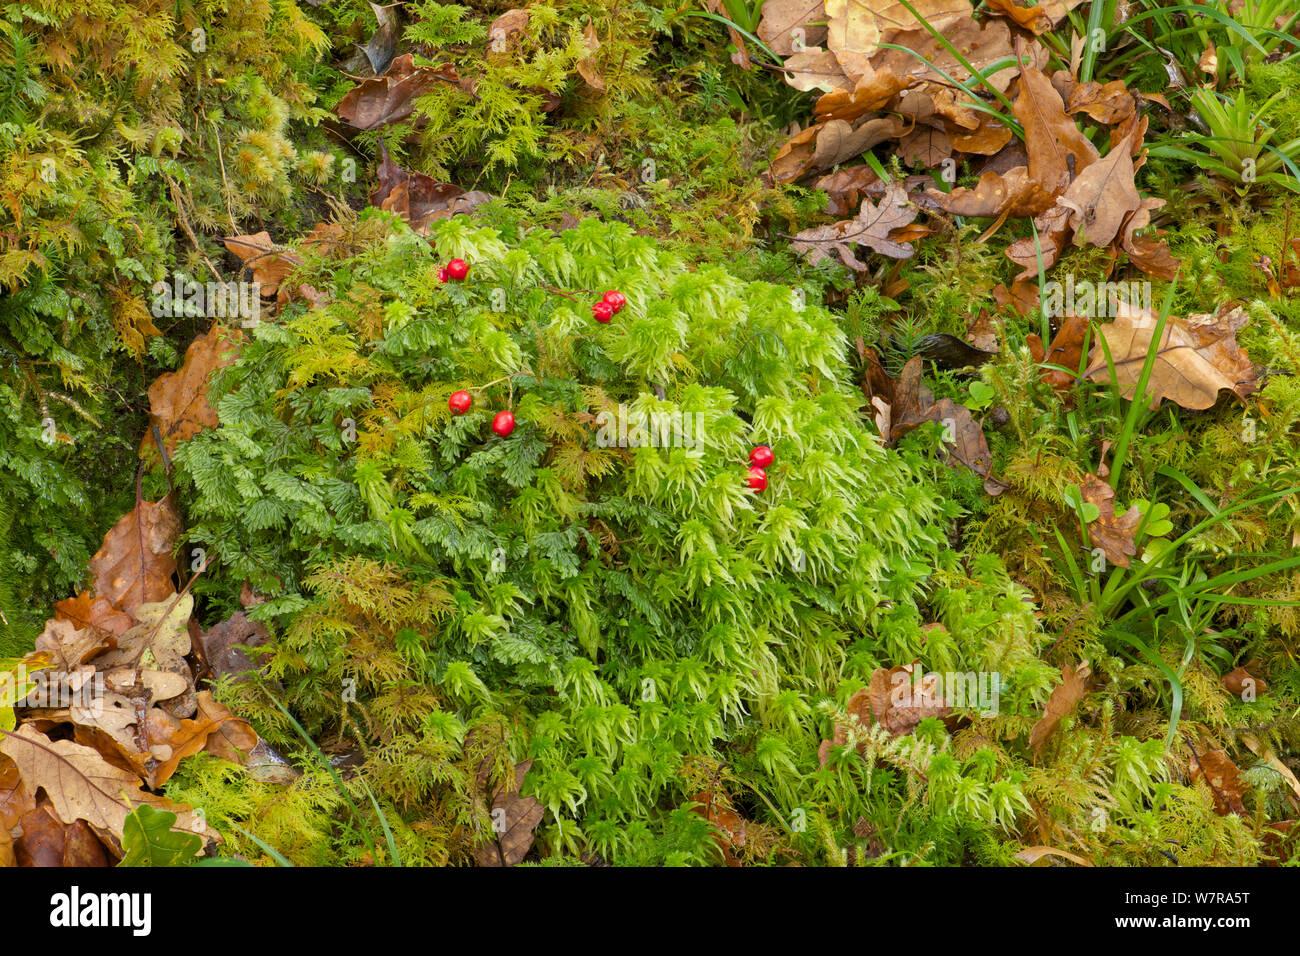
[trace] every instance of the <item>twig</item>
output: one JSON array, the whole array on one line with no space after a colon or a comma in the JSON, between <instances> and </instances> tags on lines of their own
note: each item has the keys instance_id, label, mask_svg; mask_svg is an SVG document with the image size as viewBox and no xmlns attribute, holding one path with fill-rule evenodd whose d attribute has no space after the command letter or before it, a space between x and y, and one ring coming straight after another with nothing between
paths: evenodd
<instances>
[{"instance_id":1,"label":"twig","mask_svg":"<svg viewBox=\"0 0 1300 956\"><path fill-rule=\"evenodd\" d=\"M203 250L189 222L185 212L183 198L179 186L170 176L165 178L169 185L171 195L176 208L178 220L183 230L198 253L211 272L214 279L221 281L221 275Z\"/></svg>"},{"instance_id":2,"label":"twig","mask_svg":"<svg viewBox=\"0 0 1300 956\"><path fill-rule=\"evenodd\" d=\"M224 164L223 148L218 126L215 121L211 121L216 139L219 164L223 187L222 193L232 233L239 232L230 204L230 189Z\"/></svg>"}]
</instances>

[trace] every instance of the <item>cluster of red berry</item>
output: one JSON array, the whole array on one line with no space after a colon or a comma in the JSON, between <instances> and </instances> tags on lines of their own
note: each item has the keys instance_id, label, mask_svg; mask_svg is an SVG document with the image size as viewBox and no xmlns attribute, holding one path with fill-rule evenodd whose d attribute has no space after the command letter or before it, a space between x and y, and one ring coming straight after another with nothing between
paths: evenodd
<instances>
[{"instance_id":1,"label":"cluster of red berry","mask_svg":"<svg viewBox=\"0 0 1300 956\"><path fill-rule=\"evenodd\" d=\"M622 292L615 290L610 290L605 292L601 299L592 305L591 310L596 321L607 325L616 314L624 308L627 302L627 298Z\"/></svg>"},{"instance_id":2,"label":"cluster of red berry","mask_svg":"<svg viewBox=\"0 0 1300 956\"><path fill-rule=\"evenodd\" d=\"M439 277L441 282L462 281L469 275L470 266L463 258L453 258L439 270ZM473 397L470 391L462 389L454 392L449 396L448 406L452 413L459 416L467 413L473 406ZM503 438L509 436L515 428L515 416L510 410L501 410L493 417L492 430Z\"/></svg>"},{"instance_id":3,"label":"cluster of red berry","mask_svg":"<svg viewBox=\"0 0 1300 956\"><path fill-rule=\"evenodd\" d=\"M751 450L749 457L751 464L747 479L748 487L756 492L764 491L768 484L766 469L772 465L775 459L771 448L766 445L758 445ZM627 297L621 291L610 290L605 292L601 299L592 305L592 313L595 320L605 325L627 305ZM463 281L469 274L469 265L464 259L454 258L441 268L439 275L440 281ZM462 389L451 393L448 402L449 408L454 415L465 415L473 406L473 397L470 391ZM501 410L493 417L492 431L503 438L510 435L515 427L515 416L510 410Z\"/></svg>"},{"instance_id":4,"label":"cluster of red berry","mask_svg":"<svg viewBox=\"0 0 1300 956\"><path fill-rule=\"evenodd\" d=\"M462 389L454 392L449 396L448 407L454 415L465 415L473 406L473 397L470 391ZM498 435L504 438L510 435L515 427L515 417L512 411L506 410L501 410L493 417L492 430Z\"/></svg>"},{"instance_id":5,"label":"cluster of red berry","mask_svg":"<svg viewBox=\"0 0 1300 956\"><path fill-rule=\"evenodd\" d=\"M751 451L749 457L751 465L748 471L747 484L753 491L762 492L767 488L768 480L766 469L772 465L775 459L772 449L766 445L757 445Z\"/></svg>"}]
</instances>

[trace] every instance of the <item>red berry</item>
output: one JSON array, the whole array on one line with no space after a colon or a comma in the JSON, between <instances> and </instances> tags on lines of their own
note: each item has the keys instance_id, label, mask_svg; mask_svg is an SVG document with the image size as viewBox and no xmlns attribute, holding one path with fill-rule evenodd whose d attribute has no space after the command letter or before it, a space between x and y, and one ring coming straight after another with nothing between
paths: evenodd
<instances>
[{"instance_id":1,"label":"red berry","mask_svg":"<svg viewBox=\"0 0 1300 956\"><path fill-rule=\"evenodd\" d=\"M509 436L513 431L515 427L515 417L512 411L504 410L497 413L494 417L492 424L492 430L498 435L504 438Z\"/></svg>"},{"instance_id":2,"label":"red berry","mask_svg":"<svg viewBox=\"0 0 1300 956\"><path fill-rule=\"evenodd\" d=\"M622 292L615 290L610 290L605 292L601 301L605 302L611 306L615 313L621 312L627 302L627 298Z\"/></svg>"},{"instance_id":3,"label":"red berry","mask_svg":"<svg viewBox=\"0 0 1300 956\"><path fill-rule=\"evenodd\" d=\"M469 411L473 403L473 399L471 393L466 390L458 390L451 394L448 401L448 407L455 415L462 415Z\"/></svg>"},{"instance_id":4,"label":"red berry","mask_svg":"<svg viewBox=\"0 0 1300 956\"><path fill-rule=\"evenodd\" d=\"M597 322L604 324L609 323L616 311L613 305L606 301L602 300L593 304L591 308L592 313Z\"/></svg>"},{"instance_id":5,"label":"red berry","mask_svg":"<svg viewBox=\"0 0 1300 956\"><path fill-rule=\"evenodd\" d=\"M770 447L766 445L758 445L751 450L749 457L751 464L761 469L765 469L771 466L775 460L774 455Z\"/></svg>"},{"instance_id":6,"label":"red berry","mask_svg":"<svg viewBox=\"0 0 1300 956\"><path fill-rule=\"evenodd\" d=\"M448 271L445 265L439 269L438 276L440 282L445 283L448 281Z\"/></svg>"},{"instance_id":7,"label":"red berry","mask_svg":"<svg viewBox=\"0 0 1300 956\"><path fill-rule=\"evenodd\" d=\"M468 275L470 270L470 266L464 259L458 258L453 258L448 262L444 268L445 277L444 281L450 280L459 282L464 280Z\"/></svg>"},{"instance_id":8,"label":"red berry","mask_svg":"<svg viewBox=\"0 0 1300 956\"><path fill-rule=\"evenodd\" d=\"M749 488L757 492L762 492L768 487L768 480L766 472L762 467L756 466L749 467L747 482Z\"/></svg>"}]
</instances>

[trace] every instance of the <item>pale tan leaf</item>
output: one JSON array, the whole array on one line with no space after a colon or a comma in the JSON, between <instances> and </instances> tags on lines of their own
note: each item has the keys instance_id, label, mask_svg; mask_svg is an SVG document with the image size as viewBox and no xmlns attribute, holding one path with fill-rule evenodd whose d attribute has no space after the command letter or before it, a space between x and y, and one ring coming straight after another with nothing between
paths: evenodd
<instances>
[{"instance_id":1,"label":"pale tan leaf","mask_svg":"<svg viewBox=\"0 0 1300 956\"><path fill-rule=\"evenodd\" d=\"M187 809L143 791L135 774L110 765L95 750L66 740L52 741L31 726L24 726L15 732L5 734L0 749L16 764L24 782L30 789L40 788L46 793L57 816L66 825L80 819L120 840L126 815L136 806L142 803L179 813L175 829L201 832L202 824L196 822Z\"/></svg>"},{"instance_id":2,"label":"pale tan leaf","mask_svg":"<svg viewBox=\"0 0 1300 956\"><path fill-rule=\"evenodd\" d=\"M1153 409L1166 398L1187 409L1201 410L1213 406L1224 389L1243 399L1257 388L1258 373L1236 340L1236 333L1247 321L1246 313L1239 307L1217 315L1192 315L1185 319L1169 316L1160 340L1149 385ZM1114 321L1100 328L1114 365L1114 380L1124 398L1133 401L1143 365L1157 326L1157 317L1150 310L1119 302ZM1113 380L1103 348L1096 346L1086 375L1093 380Z\"/></svg>"},{"instance_id":3,"label":"pale tan leaf","mask_svg":"<svg viewBox=\"0 0 1300 956\"><path fill-rule=\"evenodd\" d=\"M1059 725L1062 720L1074 713L1081 700L1086 696L1091 668L1085 663L1073 667L1069 666L1062 668L1062 683L1054 688L1047 702L1043 716L1032 728L1029 743L1034 752L1038 754Z\"/></svg>"}]
</instances>

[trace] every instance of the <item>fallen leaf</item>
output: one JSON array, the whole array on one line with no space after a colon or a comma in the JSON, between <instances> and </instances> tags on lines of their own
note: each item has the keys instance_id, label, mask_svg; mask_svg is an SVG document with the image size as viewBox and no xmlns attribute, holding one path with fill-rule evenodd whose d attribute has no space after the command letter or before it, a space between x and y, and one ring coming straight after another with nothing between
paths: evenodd
<instances>
[{"instance_id":1,"label":"fallen leaf","mask_svg":"<svg viewBox=\"0 0 1300 956\"><path fill-rule=\"evenodd\" d=\"M74 726L76 742L92 747L113 764L135 772L142 778L147 777L152 756L148 748L147 735L138 726L148 705L142 694L138 701L114 691L105 691L86 706L74 706L68 709L67 717Z\"/></svg>"},{"instance_id":2,"label":"fallen leaf","mask_svg":"<svg viewBox=\"0 0 1300 956\"><path fill-rule=\"evenodd\" d=\"M584 30L584 41L589 54L577 62L576 70L589 87L598 91L604 91L606 87L605 82L598 69L595 59L595 54L601 46L594 23L588 23Z\"/></svg>"},{"instance_id":3,"label":"fallen leaf","mask_svg":"<svg viewBox=\"0 0 1300 956\"><path fill-rule=\"evenodd\" d=\"M947 131L930 124L920 124L900 140L897 153L905 162L922 166L926 168L934 168L950 157L953 151L952 141Z\"/></svg>"},{"instance_id":4,"label":"fallen leaf","mask_svg":"<svg viewBox=\"0 0 1300 956\"><path fill-rule=\"evenodd\" d=\"M891 69L872 70L858 81L851 90L838 89L827 93L818 99L814 110L820 121L838 120L852 122L866 114L881 109L907 85Z\"/></svg>"},{"instance_id":5,"label":"fallen leaf","mask_svg":"<svg viewBox=\"0 0 1300 956\"><path fill-rule=\"evenodd\" d=\"M448 65L437 69L414 66L413 54L407 53L393 59L382 75L363 80L339 101L335 111L343 121L360 130L370 130L397 122L409 116L414 108L414 100L428 92L440 83L458 84L459 78L454 68Z\"/></svg>"},{"instance_id":6,"label":"fallen leaf","mask_svg":"<svg viewBox=\"0 0 1300 956\"><path fill-rule=\"evenodd\" d=\"M1029 740L1030 746L1036 756L1040 754L1043 747L1062 721L1073 713L1088 691L1088 680L1092 669L1086 664L1061 668L1062 683L1056 686L1049 697L1042 716L1032 728Z\"/></svg>"},{"instance_id":7,"label":"fallen leaf","mask_svg":"<svg viewBox=\"0 0 1300 956\"><path fill-rule=\"evenodd\" d=\"M138 683L151 691L151 700L173 716L184 719L193 715L196 707L193 676L186 657L190 653L191 641L188 625L193 608L193 596L185 592L166 601L139 605L133 612L138 624L119 638L117 648L104 654L95 664L105 673L108 687L119 692L131 692Z\"/></svg>"},{"instance_id":8,"label":"fallen leaf","mask_svg":"<svg viewBox=\"0 0 1300 956\"><path fill-rule=\"evenodd\" d=\"M344 257L348 254L349 246L346 228L340 222L318 222L309 233L297 242L296 246L301 250L308 251L326 258Z\"/></svg>"},{"instance_id":9,"label":"fallen leaf","mask_svg":"<svg viewBox=\"0 0 1300 956\"><path fill-rule=\"evenodd\" d=\"M1192 315L1185 319L1169 316L1160 340L1149 384L1152 409L1166 398L1187 409L1202 410L1213 406L1224 389L1244 400L1257 387L1258 373L1236 340L1236 334L1249 318L1240 307L1215 315ZM1137 383L1157 326L1157 317L1149 310L1119 302L1114 321L1099 328L1114 364L1114 381L1125 399L1134 400ZM1091 364L1085 374L1093 380L1112 380L1105 352L1099 345L1093 351Z\"/></svg>"},{"instance_id":10,"label":"fallen leaf","mask_svg":"<svg viewBox=\"0 0 1300 956\"><path fill-rule=\"evenodd\" d=\"M997 355L996 350L984 350L946 333L941 333L924 336L915 343L915 352L943 368L956 369L979 367Z\"/></svg>"},{"instance_id":11,"label":"fallen leaf","mask_svg":"<svg viewBox=\"0 0 1300 956\"><path fill-rule=\"evenodd\" d=\"M922 720L931 717L941 717L951 713L951 708L943 701L938 674L923 674L919 682L914 679L915 670L920 664L915 663L886 669L878 668L873 672L868 686L865 690L873 719L895 737L911 733Z\"/></svg>"},{"instance_id":12,"label":"fallen leaf","mask_svg":"<svg viewBox=\"0 0 1300 956\"><path fill-rule=\"evenodd\" d=\"M162 601L175 592L172 577L176 570L174 552L181 529L181 521L172 498L169 494L158 502L138 501L135 507L118 521L105 537L101 547L92 558L89 565L96 595L110 602L118 610L133 613L141 604Z\"/></svg>"},{"instance_id":13,"label":"fallen leaf","mask_svg":"<svg viewBox=\"0 0 1300 956\"><path fill-rule=\"evenodd\" d=\"M845 216L858 209L868 187L877 180L876 174L866 164L842 168L815 181L814 187L826 193L829 197L827 212L834 216Z\"/></svg>"},{"instance_id":14,"label":"fallen leaf","mask_svg":"<svg viewBox=\"0 0 1300 956\"><path fill-rule=\"evenodd\" d=\"M982 310L967 323L966 340L976 349L986 353L995 354L1000 351L999 333L992 316L986 310Z\"/></svg>"},{"instance_id":15,"label":"fallen leaf","mask_svg":"<svg viewBox=\"0 0 1300 956\"><path fill-rule=\"evenodd\" d=\"M1008 17L1019 26L1036 34L1041 34L1051 29L1053 24L1045 6L1034 4L1021 5L1013 0L986 0L985 7L992 14Z\"/></svg>"},{"instance_id":16,"label":"fallen leaf","mask_svg":"<svg viewBox=\"0 0 1300 956\"><path fill-rule=\"evenodd\" d=\"M1074 177L1079 175L1098 158L1098 152L1065 111L1064 103L1048 77L1039 69L1028 67L1021 72L1019 93L1014 105L1014 113L1023 126L1030 175L1047 194L1059 195Z\"/></svg>"},{"instance_id":17,"label":"fallen leaf","mask_svg":"<svg viewBox=\"0 0 1300 956\"><path fill-rule=\"evenodd\" d=\"M495 52L506 52L508 46L515 45L526 32L532 15L525 9L511 9L497 17L488 28L489 49Z\"/></svg>"},{"instance_id":18,"label":"fallen leaf","mask_svg":"<svg viewBox=\"0 0 1300 956\"><path fill-rule=\"evenodd\" d=\"M992 156L998 153L1011 142L1013 135L1011 129L1002 123L982 113L979 125L972 131L959 133L951 136L952 149L961 153Z\"/></svg>"},{"instance_id":19,"label":"fallen leaf","mask_svg":"<svg viewBox=\"0 0 1300 956\"><path fill-rule=\"evenodd\" d=\"M415 231L425 233L433 222L463 213L468 213L492 197L483 191L467 191L453 184L440 182L422 173L404 170L392 161L386 149L381 144L381 161L376 185L369 197L371 205L399 214Z\"/></svg>"},{"instance_id":20,"label":"fallen leaf","mask_svg":"<svg viewBox=\"0 0 1300 956\"><path fill-rule=\"evenodd\" d=\"M855 128L848 121L835 119L823 123L819 128L812 157L812 169L830 168L860 156L873 145L887 137L894 127L887 121L883 124L888 130L882 133L874 120Z\"/></svg>"},{"instance_id":21,"label":"fallen leaf","mask_svg":"<svg viewBox=\"0 0 1300 956\"><path fill-rule=\"evenodd\" d=\"M1087 525L1089 537L1093 546L1101 548L1107 560L1117 566L1126 568L1130 566L1130 558L1137 553L1134 537L1141 520L1141 514L1136 506L1132 506L1122 515L1115 515L1115 493L1107 483L1092 473L1086 475L1081 487L1083 501L1096 507L1100 515Z\"/></svg>"},{"instance_id":22,"label":"fallen leaf","mask_svg":"<svg viewBox=\"0 0 1300 956\"><path fill-rule=\"evenodd\" d=\"M177 444L187 440L205 429L216 427L220 422L208 399L208 387L213 373L237 360L243 336L238 330L214 323L208 331L194 340L187 349L184 360L179 370L161 375L149 386L150 422L158 429L168 454L174 453ZM145 441L152 445L152 437L146 437Z\"/></svg>"},{"instance_id":23,"label":"fallen leaf","mask_svg":"<svg viewBox=\"0 0 1300 956\"><path fill-rule=\"evenodd\" d=\"M1032 281L1035 286L1033 294L1036 299L1040 252L1044 272L1053 267L1059 259L1071 234L1069 225L1070 209L1055 204L1049 209L1035 218L1034 223L1037 234L1037 244L1033 236L1018 239L1007 247L1004 255L1023 268L1013 281L1012 288L1015 298L1024 298L1029 291L1017 291L1017 287Z\"/></svg>"},{"instance_id":24,"label":"fallen leaf","mask_svg":"<svg viewBox=\"0 0 1300 956\"><path fill-rule=\"evenodd\" d=\"M240 676L257 670L257 666L242 648L260 646L271 639L264 625L250 619L241 611L200 634L197 642L199 651L209 670L212 680L228 675Z\"/></svg>"},{"instance_id":25,"label":"fallen leaf","mask_svg":"<svg viewBox=\"0 0 1300 956\"><path fill-rule=\"evenodd\" d=\"M907 434L929 421L942 425L948 460L968 468L986 479L986 492L995 495L1006 489L992 474L992 457L981 427L969 409L946 398L936 402L931 391L922 384L922 356L915 355L904 365L897 380L889 379L873 350L864 350L866 373L862 385L864 392L877 412L876 419L884 443L891 447Z\"/></svg>"},{"instance_id":26,"label":"fallen leaf","mask_svg":"<svg viewBox=\"0 0 1300 956\"><path fill-rule=\"evenodd\" d=\"M774 52L783 57L798 53L809 48L821 46L825 41L827 33L825 25L826 13L822 0L764 0L757 36Z\"/></svg>"},{"instance_id":27,"label":"fallen leaf","mask_svg":"<svg viewBox=\"0 0 1300 956\"><path fill-rule=\"evenodd\" d=\"M99 832L109 834L120 841L125 817L133 807L142 803L179 813L181 829L200 833L202 825L188 810L141 789L139 779L135 774L110 765L95 750L66 740L52 741L29 724L12 733L4 733L0 748L16 764L25 784L30 788L44 790L58 819L67 825L82 818Z\"/></svg>"},{"instance_id":28,"label":"fallen leaf","mask_svg":"<svg viewBox=\"0 0 1300 956\"><path fill-rule=\"evenodd\" d=\"M129 629L134 623L129 615L115 608L108 600L102 597L93 597L88 591L54 603L55 619L71 623L75 628L101 631L115 637Z\"/></svg>"},{"instance_id":29,"label":"fallen leaf","mask_svg":"<svg viewBox=\"0 0 1300 956\"><path fill-rule=\"evenodd\" d=\"M107 867L111 865L108 854L89 826L81 819L67 825L59 821L45 804L25 815L21 822L22 834L13 844L17 867Z\"/></svg>"},{"instance_id":30,"label":"fallen leaf","mask_svg":"<svg viewBox=\"0 0 1300 956\"><path fill-rule=\"evenodd\" d=\"M229 251L240 259L244 266L250 270L255 282L259 284L261 297L274 297L279 289L280 284L297 268L302 264L300 259L290 251L276 245L265 230L254 234L223 238L223 243Z\"/></svg>"},{"instance_id":31,"label":"fallen leaf","mask_svg":"<svg viewBox=\"0 0 1300 956\"><path fill-rule=\"evenodd\" d=\"M21 817L33 810L36 805L32 794L24 784L16 764L6 755L0 753L0 833L6 833L17 825Z\"/></svg>"},{"instance_id":32,"label":"fallen leaf","mask_svg":"<svg viewBox=\"0 0 1300 956\"><path fill-rule=\"evenodd\" d=\"M1221 677L1221 683L1227 692L1238 698L1243 698L1248 689L1256 698L1268 690L1269 685L1264 679L1254 676L1245 666L1237 668Z\"/></svg>"},{"instance_id":33,"label":"fallen leaf","mask_svg":"<svg viewBox=\"0 0 1300 956\"><path fill-rule=\"evenodd\" d=\"M1155 277L1171 280L1177 275L1179 261L1174 259L1166 243L1151 237L1138 237L1136 233L1150 224L1152 212L1166 204L1165 199L1147 198L1123 226L1121 247L1135 265L1144 272Z\"/></svg>"},{"instance_id":34,"label":"fallen leaf","mask_svg":"<svg viewBox=\"0 0 1300 956\"><path fill-rule=\"evenodd\" d=\"M1216 48L1213 42L1208 42L1206 47L1198 59L1197 63L1198 69L1211 76L1217 76L1218 70L1218 61Z\"/></svg>"},{"instance_id":35,"label":"fallen leaf","mask_svg":"<svg viewBox=\"0 0 1300 956\"><path fill-rule=\"evenodd\" d=\"M166 746L171 751L165 758L161 759L148 780L151 789L159 789L178 769L181 760L202 750L208 745L209 739L221 728L217 721L201 715L196 719L182 719L171 737L166 740ZM230 714L229 720L238 720Z\"/></svg>"},{"instance_id":36,"label":"fallen leaf","mask_svg":"<svg viewBox=\"0 0 1300 956\"><path fill-rule=\"evenodd\" d=\"M952 82L967 83L972 80L972 73L948 49L949 44L958 49L966 61L984 76L984 82L971 83L972 87L986 84L1004 93L1019 74L1009 26L1005 21L992 19L977 22L967 14L950 22L947 28L939 28L948 44L943 43L923 27L915 26L915 20L899 5L899 9L909 25L909 29L884 32L883 41L913 52L896 49L882 49L871 57L870 64L875 69L889 69L910 82L950 86ZM1025 52L1029 64L1045 64L1046 58L1042 49L1036 46ZM926 16L932 26L939 27L939 23ZM955 13L958 5L948 4ZM845 70L856 78L857 73Z\"/></svg>"},{"instance_id":37,"label":"fallen leaf","mask_svg":"<svg viewBox=\"0 0 1300 956\"><path fill-rule=\"evenodd\" d=\"M1026 336L1026 342L1036 363L1077 370L1074 375L1054 368L1043 368L1040 379L1057 391L1069 391L1077 382L1077 371L1082 363L1084 344L1089 332L1089 319L1071 315L1064 318L1045 353L1039 335L1031 333Z\"/></svg>"},{"instance_id":38,"label":"fallen leaf","mask_svg":"<svg viewBox=\"0 0 1300 956\"><path fill-rule=\"evenodd\" d=\"M1022 317L1038 314L1040 297L1037 285L1022 281L1015 281L1010 288L1001 282L993 290L994 300L1000 309L1009 310Z\"/></svg>"},{"instance_id":39,"label":"fallen leaf","mask_svg":"<svg viewBox=\"0 0 1300 956\"><path fill-rule=\"evenodd\" d=\"M828 92L853 90L856 83L844 74L834 53L817 47L796 53L786 59L783 65L786 82L796 89L805 92L817 91Z\"/></svg>"},{"instance_id":40,"label":"fallen leaf","mask_svg":"<svg viewBox=\"0 0 1300 956\"><path fill-rule=\"evenodd\" d=\"M1067 103L1067 112L1073 115L1082 112L1098 122L1108 125L1115 125L1131 118L1136 111L1136 99L1128 90L1123 80L1116 79L1103 84L1092 81L1078 84L1071 89Z\"/></svg>"},{"instance_id":41,"label":"fallen leaf","mask_svg":"<svg viewBox=\"0 0 1300 956\"><path fill-rule=\"evenodd\" d=\"M400 18L397 11L402 6L399 2L384 7L372 2L368 4L376 17L377 27L376 31L361 49L375 74L382 74L391 63L400 32Z\"/></svg>"},{"instance_id":42,"label":"fallen leaf","mask_svg":"<svg viewBox=\"0 0 1300 956\"><path fill-rule=\"evenodd\" d=\"M741 866L741 861L735 851L744 849L748 842L748 822L721 798L712 793L700 792L692 798L692 803L699 804L692 810L705 818L715 829L714 840L722 851L725 864L729 866Z\"/></svg>"},{"instance_id":43,"label":"fallen leaf","mask_svg":"<svg viewBox=\"0 0 1300 956\"><path fill-rule=\"evenodd\" d=\"M1122 226L1142 204L1136 187L1130 137L1125 139L1102 159L1090 165L1074 179L1057 202L1070 210L1069 225L1074 232L1074 243L1080 246L1087 244L1100 247L1110 246L1119 234Z\"/></svg>"},{"instance_id":44,"label":"fallen leaf","mask_svg":"<svg viewBox=\"0 0 1300 956\"><path fill-rule=\"evenodd\" d=\"M227 708L213 698L211 692L204 690L197 695L197 703L200 720L211 726L205 739L207 751L218 757L243 765L248 763L249 758L261 739L248 722L236 716Z\"/></svg>"},{"instance_id":45,"label":"fallen leaf","mask_svg":"<svg viewBox=\"0 0 1300 956\"><path fill-rule=\"evenodd\" d=\"M113 636L105 631L93 628L77 629L70 621L51 619L36 640L34 649L47 655L54 666L65 672L74 671L110 647L116 645Z\"/></svg>"},{"instance_id":46,"label":"fallen leaf","mask_svg":"<svg viewBox=\"0 0 1300 956\"><path fill-rule=\"evenodd\" d=\"M477 864L484 867L513 866L523 861L534 843L534 832L543 818L544 808L536 799L519 795L525 778L532 763L531 759L515 765L513 786L499 788L492 801L491 812L495 838L476 852Z\"/></svg>"},{"instance_id":47,"label":"fallen leaf","mask_svg":"<svg viewBox=\"0 0 1300 956\"><path fill-rule=\"evenodd\" d=\"M1190 762L1189 770L1192 783L1203 780L1209 785L1213 796L1216 811L1219 815L1236 814L1245 817L1246 811L1243 799L1245 784L1237 767L1225 751L1218 748L1198 754L1194 752Z\"/></svg>"},{"instance_id":48,"label":"fallen leaf","mask_svg":"<svg viewBox=\"0 0 1300 956\"><path fill-rule=\"evenodd\" d=\"M857 218L805 230L797 234L792 243L792 248L806 256L813 265L835 253L847 267L862 272L867 267L855 257L848 246L855 245L865 246L882 255L900 259L910 257L914 250L910 244L897 242L890 238L890 232L913 222L919 213L918 208L910 202L903 187L892 183L878 205L863 199Z\"/></svg>"}]
</instances>

